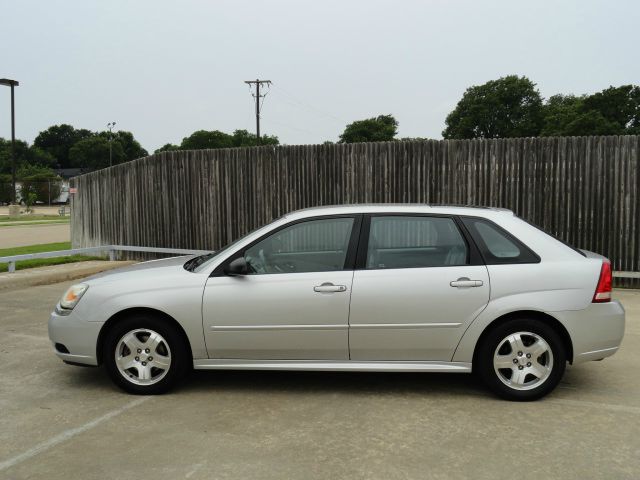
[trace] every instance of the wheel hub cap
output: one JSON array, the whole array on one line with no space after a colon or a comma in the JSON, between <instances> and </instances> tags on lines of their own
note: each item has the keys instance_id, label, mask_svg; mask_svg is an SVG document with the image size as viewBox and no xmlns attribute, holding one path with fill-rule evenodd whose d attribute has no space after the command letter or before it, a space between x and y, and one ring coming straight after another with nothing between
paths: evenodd
<instances>
[{"instance_id":1,"label":"wheel hub cap","mask_svg":"<svg viewBox=\"0 0 640 480\"><path fill-rule=\"evenodd\" d=\"M149 329L136 329L127 333L118 341L115 354L116 365L120 373L130 382L139 385L150 385L159 382L168 373L172 360L171 353L168 343L159 333Z\"/></svg>"},{"instance_id":2,"label":"wheel hub cap","mask_svg":"<svg viewBox=\"0 0 640 480\"><path fill-rule=\"evenodd\" d=\"M499 379L506 385L516 390L529 390L537 387L548 379L553 367L553 357L551 349L547 342L537 334L530 332L517 332L506 337L499 343L494 353L494 369Z\"/></svg>"}]
</instances>

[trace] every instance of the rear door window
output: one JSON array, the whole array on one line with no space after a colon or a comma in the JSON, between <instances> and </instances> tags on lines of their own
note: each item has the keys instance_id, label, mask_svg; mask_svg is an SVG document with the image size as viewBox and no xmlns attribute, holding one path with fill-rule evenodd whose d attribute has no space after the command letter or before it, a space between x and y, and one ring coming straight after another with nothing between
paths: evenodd
<instances>
[{"instance_id":1,"label":"rear door window","mask_svg":"<svg viewBox=\"0 0 640 480\"><path fill-rule=\"evenodd\" d=\"M468 264L468 247L462 235L453 219L445 217L413 216L375 216L371 218L367 251L366 269L387 269L437 267L463 265Z\"/></svg>"}]
</instances>

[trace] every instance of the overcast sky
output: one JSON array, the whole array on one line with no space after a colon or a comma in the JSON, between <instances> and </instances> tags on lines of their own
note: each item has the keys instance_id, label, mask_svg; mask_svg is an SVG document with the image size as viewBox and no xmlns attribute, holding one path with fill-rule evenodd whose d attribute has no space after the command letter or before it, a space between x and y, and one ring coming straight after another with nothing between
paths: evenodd
<instances>
[{"instance_id":1,"label":"overcast sky","mask_svg":"<svg viewBox=\"0 0 640 480\"><path fill-rule=\"evenodd\" d=\"M535 82L545 98L556 93L590 93L613 85L640 84L639 43L640 1L482 1L478 0L368 1L286 1L154 0L62 1L0 0L0 76L18 79L21 85L16 89L17 137L32 142L38 132L53 124L68 123L80 129L103 130L108 122L117 121L117 129L130 130L149 152L168 142L176 143L197 129L216 130L255 129L253 100L243 80L262 78L274 81L262 113L262 133L278 135L282 144L301 144L335 140L349 121L391 113L399 120L399 135L440 138L446 115L453 108L467 87L510 74L526 75ZM0 86L0 136L10 138L9 89Z\"/></svg>"}]
</instances>

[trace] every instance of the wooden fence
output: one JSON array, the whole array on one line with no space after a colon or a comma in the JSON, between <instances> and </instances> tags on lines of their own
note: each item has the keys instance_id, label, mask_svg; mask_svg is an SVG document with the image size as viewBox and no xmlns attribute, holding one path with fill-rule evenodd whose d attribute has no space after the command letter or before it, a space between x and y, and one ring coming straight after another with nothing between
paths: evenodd
<instances>
[{"instance_id":1,"label":"wooden fence","mask_svg":"<svg viewBox=\"0 0 640 480\"><path fill-rule=\"evenodd\" d=\"M640 136L604 136L478 140L406 141L373 143L264 147L211 150L164 152L72 179L71 186L78 188L72 199L72 243L75 248L108 244L198 249L216 249L259 226L293 210L320 205L378 202L482 205L505 207L573 245L601 253L611 258L615 270L640 271Z\"/></svg>"}]
</instances>

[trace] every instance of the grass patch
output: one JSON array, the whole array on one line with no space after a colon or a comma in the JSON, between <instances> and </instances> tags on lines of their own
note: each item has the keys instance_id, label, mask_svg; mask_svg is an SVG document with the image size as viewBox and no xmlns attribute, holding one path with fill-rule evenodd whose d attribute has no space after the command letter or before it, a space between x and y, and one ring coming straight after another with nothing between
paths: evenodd
<instances>
[{"instance_id":1,"label":"grass patch","mask_svg":"<svg viewBox=\"0 0 640 480\"><path fill-rule=\"evenodd\" d=\"M19 227L25 227L37 225L68 225L71 223L68 221L61 220L59 221L40 221L18 222L0 222L0 228Z\"/></svg>"},{"instance_id":2,"label":"grass patch","mask_svg":"<svg viewBox=\"0 0 640 480\"><path fill-rule=\"evenodd\" d=\"M0 257L17 255L33 253L37 253L71 249L71 242L55 242L57 243L40 244L0 249Z\"/></svg>"},{"instance_id":3,"label":"grass patch","mask_svg":"<svg viewBox=\"0 0 640 480\"><path fill-rule=\"evenodd\" d=\"M69 221L70 217L68 216L37 215L21 215L16 218L12 218L8 216L0 216L0 224L4 223L15 222L21 222L44 221L57 221L62 222Z\"/></svg>"},{"instance_id":4,"label":"grass patch","mask_svg":"<svg viewBox=\"0 0 640 480\"><path fill-rule=\"evenodd\" d=\"M91 260L103 260L107 257L80 255L74 255L70 256L27 260L16 262L16 270L26 269L36 267L56 265ZM37 253L62 250L67 250L71 248L71 242L60 242L54 243L0 249L0 257L17 255L33 253ZM8 271L8 264L4 263L0 263L0 272L4 272Z\"/></svg>"}]
</instances>

